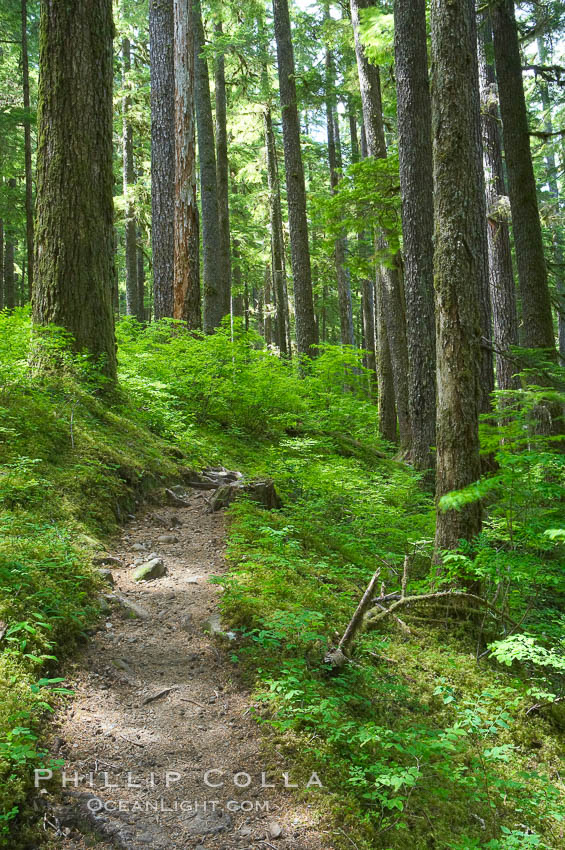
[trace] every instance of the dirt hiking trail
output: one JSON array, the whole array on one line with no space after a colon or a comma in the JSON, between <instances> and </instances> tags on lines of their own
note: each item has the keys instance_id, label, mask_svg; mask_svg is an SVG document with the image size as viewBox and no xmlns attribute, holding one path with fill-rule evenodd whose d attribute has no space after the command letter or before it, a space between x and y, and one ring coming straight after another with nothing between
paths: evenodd
<instances>
[{"instance_id":1,"label":"dirt hiking trail","mask_svg":"<svg viewBox=\"0 0 565 850\"><path fill-rule=\"evenodd\" d=\"M76 693L55 718L50 752L63 760L67 785L55 804L49 791L40 790L38 799L46 802L44 826L57 848L80 850L87 847L166 850L253 848L257 850L330 850L331 834L316 831L314 808L285 789L284 772L293 783L292 766L279 754L262 757L258 727L251 717L251 697L234 678L228 641L218 642L212 633L220 628L218 609L219 589L208 582L209 576L227 571L223 555L225 533L223 512L211 513L204 493L186 490L186 506L146 508L125 528L109 564L108 611L85 651L65 681ZM134 581L133 572L147 561L154 574L165 573L154 580ZM57 774L40 789L62 783Z\"/></svg>"}]
</instances>

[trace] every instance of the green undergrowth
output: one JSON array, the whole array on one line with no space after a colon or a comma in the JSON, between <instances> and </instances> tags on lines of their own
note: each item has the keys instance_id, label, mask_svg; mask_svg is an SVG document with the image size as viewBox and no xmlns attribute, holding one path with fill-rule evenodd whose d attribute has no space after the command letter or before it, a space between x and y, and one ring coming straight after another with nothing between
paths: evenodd
<instances>
[{"instance_id":1,"label":"green undergrowth","mask_svg":"<svg viewBox=\"0 0 565 850\"><path fill-rule=\"evenodd\" d=\"M31 770L44 758L35 739L46 703L57 699L57 662L79 642L96 611L97 581L89 565L93 551L147 492L186 467L222 463L247 475L273 477L284 507L270 512L244 499L229 509L229 572L221 578L223 616L239 636L229 647L235 673L254 689L267 746L284 753L289 771L306 779L316 770L325 787L301 791L321 815L339 847L396 849L507 850L562 847L565 810L562 785L565 573L563 517L563 459L550 439L534 437L530 422L545 398L533 388L499 400L504 407L504 443L486 422L482 444L497 459L496 472L465 492L450 496L445 506L455 508L480 495L488 509L483 535L448 558L440 574L431 565L434 506L417 475L379 441L376 406L367 399L368 378L356 352L325 346L299 379L297 364L281 361L238 324L209 337L188 334L166 321L145 328L128 319L118 324L120 384L110 391L88 359L69 355L64 338L55 331L39 341L43 357L57 367L36 375L29 364L37 359L26 314L0 317L0 426L2 430L0 494L0 617L8 628L0 646L0 802L7 830L25 795ZM403 611L357 639L351 663L333 675L322 661L347 624L369 580L378 567L385 594L400 589L406 555L409 563L407 593L418 594L478 581L497 616L457 602L434 601Z\"/></svg>"}]
</instances>

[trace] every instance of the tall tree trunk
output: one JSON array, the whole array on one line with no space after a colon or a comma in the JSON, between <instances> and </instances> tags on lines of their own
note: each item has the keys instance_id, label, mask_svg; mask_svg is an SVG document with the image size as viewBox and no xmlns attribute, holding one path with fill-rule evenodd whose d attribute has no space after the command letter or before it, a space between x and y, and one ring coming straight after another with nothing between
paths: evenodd
<instances>
[{"instance_id":1,"label":"tall tree trunk","mask_svg":"<svg viewBox=\"0 0 565 850\"><path fill-rule=\"evenodd\" d=\"M38 161L36 255L33 321L41 325L55 323L72 333L77 350L87 349L94 357L102 357L104 372L112 379L116 374L116 349L112 303L113 257L113 172L112 167L113 25L111 0L83 0L80 15L72 4L44 2L41 6Z\"/></svg>"},{"instance_id":2,"label":"tall tree trunk","mask_svg":"<svg viewBox=\"0 0 565 850\"><path fill-rule=\"evenodd\" d=\"M21 7L22 70L23 88L23 104L26 115L24 121L24 151L25 173L25 204L28 293L29 300L32 296L34 273L34 216L33 193L32 153L31 132L29 66L27 28L27 0L22 0Z\"/></svg>"},{"instance_id":3,"label":"tall tree trunk","mask_svg":"<svg viewBox=\"0 0 565 850\"><path fill-rule=\"evenodd\" d=\"M379 266L376 271L376 281L374 289L374 303L375 329L377 341L377 368L378 406L379 428L381 437L393 443L397 442L397 420L394 385L394 381L388 337L384 317L384 309L382 303L382 294L384 287L382 280L384 269Z\"/></svg>"},{"instance_id":4,"label":"tall tree trunk","mask_svg":"<svg viewBox=\"0 0 565 850\"><path fill-rule=\"evenodd\" d=\"M431 0L432 57L432 97L435 242L434 265L436 320L437 382L437 458L436 497L438 501L449 491L467 486L480 477L478 428L479 415L480 325L480 295L486 267L486 256L479 256L484 243L484 190L480 149L480 113L474 0L455 0L447 5L441 0ZM438 509L435 544L438 555L445 549L456 548L461 537L470 541L481 529L481 509L478 501L464 506L458 511Z\"/></svg>"},{"instance_id":5,"label":"tall tree trunk","mask_svg":"<svg viewBox=\"0 0 565 850\"><path fill-rule=\"evenodd\" d=\"M2 219L0 219L0 310L4 310L4 223Z\"/></svg>"},{"instance_id":6,"label":"tall tree trunk","mask_svg":"<svg viewBox=\"0 0 565 850\"><path fill-rule=\"evenodd\" d=\"M273 324L272 284L271 269L270 264L266 264L264 276L264 336L267 347L275 342L275 335L273 331Z\"/></svg>"},{"instance_id":7,"label":"tall tree trunk","mask_svg":"<svg viewBox=\"0 0 565 850\"><path fill-rule=\"evenodd\" d=\"M173 57L174 25L173 0L149 0L150 61L151 83L151 179L152 209L152 247L154 314L156 320L173 316L174 298L174 179L175 171L174 100L174 61Z\"/></svg>"},{"instance_id":8,"label":"tall tree trunk","mask_svg":"<svg viewBox=\"0 0 565 850\"><path fill-rule=\"evenodd\" d=\"M115 319L119 318L120 312L119 274L118 265L116 261L118 240L118 235L116 226L114 224L113 231L112 247L113 263L112 288L112 307Z\"/></svg>"},{"instance_id":9,"label":"tall tree trunk","mask_svg":"<svg viewBox=\"0 0 565 850\"><path fill-rule=\"evenodd\" d=\"M273 7L283 128L283 136L293 279L294 291L297 349L300 356L314 356L318 337L313 305L312 282L306 209L305 181L300 142L300 126L297 105L294 59L288 7L288 0L273 0Z\"/></svg>"},{"instance_id":10,"label":"tall tree trunk","mask_svg":"<svg viewBox=\"0 0 565 850\"><path fill-rule=\"evenodd\" d=\"M361 283L362 289L362 312L363 334L364 349L366 350L365 367L370 370L369 383L370 381L369 392L371 398L375 397L376 393L375 381L377 368L376 353L375 319L374 302L374 286L373 282L367 279L363 279Z\"/></svg>"},{"instance_id":11,"label":"tall tree trunk","mask_svg":"<svg viewBox=\"0 0 565 850\"><path fill-rule=\"evenodd\" d=\"M124 95L122 101L122 117L123 183L124 205L126 300L126 314L140 319L138 297L136 231L135 208L132 188L135 183L133 144L133 131L129 115L131 107L131 99L128 92L130 84L128 77L131 70L131 54L130 41L125 37L122 41L122 68L123 72L122 83L124 90Z\"/></svg>"},{"instance_id":12,"label":"tall tree trunk","mask_svg":"<svg viewBox=\"0 0 565 850\"><path fill-rule=\"evenodd\" d=\"M399 263L393 268L383 267L377 277L377 324L379 408L384 413L380 425L381 436L390 441L396 441L396 428L392 432L393 410L395 405L398 418L398 427L401 447L408 451L411 441L411 433L408 400L408 354L406 336L405 309ZM351 11L364 120L368 156L383 158L387 156L382 115L382 106L379 69L368 61L360 39L359 24L359 10L372 4L366 0L351 0ZM379 250L388 251L387 235L382 231L377 238ZM390 396L391 383L388 379L388 372L392 372L392 386L395 392ZM383 316L379 315L379 310L383 310Z\"/></svg>"},{"instance_id":13,"label":"tall tree trunk","mask_svg":"<svg viewBox=\"0 0 565 850\"><path fill-rule=\"evenodd\" d=\"M205 42L200 0L196 0L193 7L193 19L195 50L195 94L200 172L202 223L203 263L204 329L206 333L212 333L221 323L223 317L230 313L230 295L226 280L225 269L221 269L219 252L220 234L215 144L210 92L209 76L207 59L203 53Z\"/></svg>"},{"instance_id":14,"label":"tall tree trunk","mask_svg":"<svg viewBox=\"0 0 565 850\"><path fill-rule=\"evenodd\" d=\"M374 283L366 278L361 281L361 318L363 343L363 348L366 352L364 359L364 365L370 371L368 388L370 398L378 398L378 388L376 382L376 370L377 366L376 349L375 316L374 303L375 305ZM357 124L351 101L348 105L348 112L350 132L351 158L353 164L366 157L365 142L360 148L357 130ZM367 240L366 233L360 232L357 237L359 254L365 257L370 256L370 250Z\"/></svg>"},{"instance_id":15,"label":"tall tree trunk","mask_svg":"<svg viewBox=\"0 0 565 850\"><path fill-rule=\"evenodd\" d=\"M518 344L518 322L509 225L502 205L507 193L505 183L495 70L488 54L492 46L492 36L490 14L483 17L479 32L478 45L481 100L481 115L487 215L490 296L492 308L496 357L496 370L498 387L503 390L516 389L520 382L514 377L515 365L505 354L509 352L510 347Z\"/></svg>"},{"instance_id":16,"label":"tall tree trunk","mask_svg":"<svg viewBox=\"0 0 565 850\"><path fill-rule=\"evenodd\" d=\"M199 224L197 203L196 152L196 142L194 108L194 84L195 56L193 30L191 23L190 0L174 0L174 69L175 85L174 108L175 140L174 231L174 296L173 315L175 319L182 320L190 330L201 328L199 252Z\"/></svg>"},{"instance_id":17,"label":"tall tree trunk","mask_svg":"<svg viewBox=\"0 0 565 850\"><path fill-rule=\"evenodd\" d=\"M233 259L232 268L232 280L233 284L232 291L232 307L231 311L233 317L244 318L244 300L243 296L242 283L240 248L240 244L238 239L234 238L232 245L232 255Z\"/></svg>"},{"instance_id":18,"label":"tall tree trunk","mask_svg":"<svg viewBox=\"0 0 565 850\"><path fill-rule=\"evenodd\" d=\"M272 263L272 275L273 285L276 295L277 312L276 317L276 340L282 357L287 355L287 334L286 315L288 311L288 302L286 290L286 280L284 261L284 242L280 193L275 140L272 125L271 107L267 106L264 112L265 140L270 210L271 247Z\"/></svg>"},{"instance_id":19,"label":"tall tree trunk","mask_svg":"<svg viewBox=\"0 0 565 850\"><path fill-rule=\"evenodd\" d=\"M434 285L433 280L433 178L431 113L426 42L426 0L396 0L394 7L395 35L395 60L399 145L400 180L402 204L402 223L405 269L405 290L409 371L408 393L412 436L411 460L417 470L433 469L435 458L431 448L435 445L436 410Z\"/></svg>"},{"instance_id":20,"label":"tall tree trunk","mask_svg":"<svg viewBox=\"0 0 565 850\"><path fill-rule=\"evenodd\" d=\"M223 285L227 288L228 296L228 304L231 303L231 252L229 206L229 174L227 124L227 105L225 71L225 59L224 54L220 52L216 57L215 78L216 139L217 182L219 227L220 239L218 248L220 268L224 277ZM216 33L221 37L223 33L222 23L218 22L215 26Z\"/></svg>"},{"instance_id":21,"label":"tall tree trunk","mask_svg":"<svg viewBox=\"0 0 565 850\"><path fill-rule=\"evenodd\" d=\"M556 356L551 306L537 200L535 179L530 148L528 119L523 86L519 43L513 0L499 0L492 8L492 17L496 71L498 82L511 211L518 272L523 324L523 343L525 347L543 349L551 358Z\"/></svg>"},{"instance_id":22,"label":"tall tree trunk","mask_svg":"<svg viewBox=\"0 0 565 850\"><path fill-rule=\"evenodd\" d=\"M137 272L138 294L139 320L142 321L146 321L145 302L145 258L143 249L141 245L142 234L141 230L137 230L137 237L138 246L137 251Z\"/></svg>"},{"instance_id":23,"label":"tall tree trunk","mask_svg":"<svg viewBox=\"0 0 565 850\"><path fill-rule=\"evenodd\" d=\"M551 195L555 203L556 223L552 230L553 256L555 267L555 280L558 299L558 347L561 365L565 366L565 255L563 241L563 229L559 188L557 179L558 171L554 152L550 147L545 157L547 173L547 181ZM544 128L550 137L553 132L553 125L548 83L541 75L538 82L544 115ZM547 64L548 56L546 45L543 36L539 35L537 39L537 43L539 59L541 65Z\"/></svg>"},{"instance_id":24,"label":"tall tree trunk","mask_svg":"<svg viewBox=\"0 0 565 850\"><path fill-rule=\"evenodd\" d=\"M335 70L332 52L326 48L325 66L326 70L326 117L329 171L330 175L330 186L333 196L337 193L341 164L338 160L338 130L335 100ZM335 240L334 255L338 292L341 344L354 346L352 306L350 282L345 265L346 251L346 242L344 234L340 234ZM326 6L325 15L329 19L329 6Z\"/></svg>"},{"instance_id":25,"label":"tall tree trunk","mask_svg":"<svg viewBox=\"0 0 565 850\"><path fill-rule=\"evenodd\" d=\"M10 311L14 309L16 305L15 300L15 250L16 244L14 235L11 227L7 227L5 234L5 243L3 269L4 273L4 286L3 290L4 300L4 308ZM15 186L15 179L11 178L8 183L11 188Z\"/></svg>"}]
</instances>

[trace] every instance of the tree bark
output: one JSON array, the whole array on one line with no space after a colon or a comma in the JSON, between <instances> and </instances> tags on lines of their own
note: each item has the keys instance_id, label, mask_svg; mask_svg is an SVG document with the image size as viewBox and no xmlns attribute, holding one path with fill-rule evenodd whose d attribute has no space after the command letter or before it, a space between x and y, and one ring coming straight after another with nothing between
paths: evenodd
<instances>
[{"instance_id":1,"label":"tree bark","mask_svg":"<svg viewBox=\"0 0 565 850\"><path fill-rule=\"evenodd\" d=\"M200 172L202 224L203 263L204 331L211 334L221 323L223 317L230 313L230 295L226 280L225 269L221 270L219 253L220 235L216 155L207 58L202 53L205 41L200 0L196 0L193 7L193 17L196 77L195 82L195 94Z\"/></svg>"},{"instance_id":2,"label":"tree bark","mask_svg":"<svg viewBox=\"0 0 565 850\"><path fill-rule=\"evenodd\" d=\"M389 344L382 303L382 294L384 287L382 281L383 269L378 267L376 271L376 283L374 289L374 309L377 344L377 370L379 434L382 438L392 443L397 443L397 420L393 374Z\"/></svg>"},{"instance_id":3,"label":"tree bark","mask_svg":"<svg viewBox=\"0 0 565 850\"><path fill-rule=\"evenodd\" d=\"M2 219L0 219L0 310L4 310L4 223Z\"/></svg>"},{"instance_id":4,"label":"tree bark","mask_svg":"<svg viewBox=\"0 0 565 850\"><path fill-rule=\"evenodd\" d=\"M137 272L138 294L139 320L144 322L146 319L145 302L145 281L146 277L145 270L145 258L143 249L141 246L142 233L139 229L137 232L137 240L138 244L137 251Z\"/></svg>"},{"instance_id":5,"label":"tree bark","mask_svg":"<svg viewBox=\"0 0 565 850\"><path fill-rule=\"evenodd\" d=\"M225 71L225 59L224 54L220 52L216 57L215 80L216 140L217 183L219 228L220 240L218 249L220 268L224 278L223 286L227 287L228 297L228 304L231 303L231 253L229 203L229 175L228 152L227 123L227 105ZM216 33L221 37L223 33L222 23L218 22L215 26Z\"/></svg>"},{"instance_id":6,"label":"tree bark","mask_svg":"<svg viewBox=\"0 0 565 850\"><path fill-rule=\"evenodd\" d=\"M518 324L514 276L513 272L509 224L502 208L506 194L495 70L489 58L489 51L492 46L492 36L490 14L483 17L479 32L478 45L481 100L481 115L487 215L490 296L492 308L496 354L496 371L498 387L503 390L516 389L520 384L514 376L515 364L504 354L518 343Z\"/></svg>"},{"instance_id":7,"label":"tree bark","mask_svg":"<svg viewBox=\"0 0 565 850\"><path fill-rule=\"evenodd\" d=\"M273 332L273 324L272 283L270 264L266 264L264 276L264 336L267 347L271 345L275 342L275 335Z\"/></svg>"},{"instance_id":8,"label":"tree bark","mask_svg":"<svg viewBox=\"0 0 565 850\"><path fill-rule=\"evenodd\" d=\"M479 253L483 245L484 220L484 191L480 153L480 113L478 90L474 0L456 0L448 5L440 0L431 0L432 57L432 114L433 136L435 245L434 261L437 369L437 457L436 498L438 502L446 493L469 485L480 477L478 426L479 416L480 322L480 296L486 261ZM478 501L464 506L459 511L438 509L435 543L437 555L443 550L457 547L461 538L471 540L481 529L481 509Z\"/></svg>"},{"instance_id":9,"label":"tree bark","mask_svg":"<svg viewBox=\"0 0 565 850\"><path fill-rule=\"evenodd\" d=\"M5 310L12 311L16 305L15 296L15 249L16 245L13 227L10 225L5 228L5 241L3 267L3 306ZM17 181L13 178L9 178L8 185L10 189L14 189Z\"/></svg>"},{"instance_id":10,"label":"tree bark","mask_svg":"<svg viewBox=\"0 0 565 850\"><path fill-rule=\"evenodd\" d=\"M556 357L552 315L533 167L530 147L528 118L523 86L519 43L513 0L499 0L492 8L492 17L496 71L498 82L511 211L516 254L523 324L523 343L525 347L541 349L552 358Z\"/></svg>"},{"instance_id":11,"label":"tree bark","mask_svg":"<svg viewBox=\"0 0 565 850\"><path fill-rule=\"evenodd\" d=\"M23 105L26 114L24 120L24 151L25 173L25 205L28 296L30 300L32 296L34 275L34 215L31 129L29 67L27 28L27 0L22 0L21 7L22 68L23 90Z\"/></svg>"},{"instance_id":12,"label":"tree bark","mask_svg":"<svg viewBox=\"0 0 565 850\"><path fill-rule=\"evenodd\" d=\"M561 365L565 367L565 271L564 267L565 257L563 241L563 227L562 223L560 195L557 176L558 172L554 151L549 149L545 158L547 173L547 181L551 195L554 201L557 222L552 231L553 251L553 256L555 267L555 282L558 299L558 348ZM551 103L547 81L541 76L538 81L542 105L544 112L544 129L549 134L553 134L553 124L551 110ZM538 53L540 64L547 64L548 58L547 48L543 36L539 35L537 39ZM561 163L563 167L563 158Z\"/></svg>"},{"instance_id":13,"label":"tree bark","mask_svg":"<svg viewBox=\"0 0 565 850\"><path fill-rule=\"evenodd\" d=\"M123 130L122 135L123 169L124 218L125 240L126 314L140 319L137 274L137 245L135 211L135 206L132 191L135 180L133 145L133 131L129 116L131 105L131 99L129 95L129 81L128 76L131 70L131 54L130 41L125 37L122 41L122 83L124 90L124 95L122 101L122 118Z\"/></svg>"},{"instance_id":14,"label":"tree bark","mask_svg":"<svg viewBox=\"0 0 565 850\"><path fill-rule=\"evenodd\" d=\"M294 58L287 0L273 0L273 7L283 128L283 137L288 207L292 267L294 287L297 351L301 356L314 356L318 338L313 303L312 282L306 209L305 181L300 142L300 126L297 107Z\"/></svg>"},{"instance_id":15,"label":"tree bark","mask_svg":"<svg viewBox=\"0 0 565 850\"><path fill-rule=\"evenodd\" d=\"M35 284L33 307L34 322L41 325L52 323L63 327L73 335L75 347L102 359L102 366L109 379L116 376L116 350L112 304L113 260L113 178L112 165L113 25L111 0L84 0L79 15L73 5L42 0L40 31L40 77L38 107L39 126Z\"/></svg>"},{"instance_id":16,"label":"tree bark","mask_svg":"<svg viewBox=\"0 0 565 850\"><path fill-rule=\"evenodd\" d=\"M267 106L264 112L265 140L269 197L271 241L272 269L272 277L276 298L277 309L276 316L276 337L281 356L286 356L288 352L287 343L287 322L288 302L286 290L286 280L284 258L284 240L276 148L272 124L271 107Z\"/></svg>"},{"instance_id":17,"label":"tree bark","mask_svg":"<svg viewBox=\"0 0 565 850\"><path fill-rule=\"evenodd\" d=\"M408 451L411 441L411 433L408 400L408 359L404 299L398 261L395 268L382 267L376 278L378 368L377 372L379 393L380 429L381 437L396 442L396 426L392 429L395 407L398 418L398 429L401 447ZM366 0L351 0L351 11L363 112L365 136L368 155L377 158L385 158L387 154L385 142L379 69L368 61L360 38L359 25L359 10L372 4ZM379 250L386 252L389 248L385 232L380 232L377 237ZM392 383L388 378L392 372Z\"/></svg>"},{"instance_id":18,"label":"tree bark","mask_svg":"<svg viewBox=\"0 0 565 850\"><path fill-rule=\"evenodd\" d=\"M201 325L199 251L199 223L197 202L196 151L196 142L194 108L194 84L195 56L193 30L191 23L190 0L174 0L174 70L175 86L174 109L175 139L174 251L174 297L173 318L183 321L190 330L199 329Z\"/></svg>"},{"instance_id":19,"label":"tree bark","mask_svg":"<svg viewBox=\"0 0 565 850\"><path fill-rule=\"evenodd\" d=\"M156 320L173 316L174 300L174 219L175 191L174 187L175 157L174 117L175 109L173 44L174 40L174 23L173 0L150 0L149 12L151 94L151 174L152 214L152 252L153 274L154 314Z\"/></svg>"},{"instance_id":20,"label":"tree bark","mask_svg":"<svg viewBox=\"0 0 565 850\"><path fill-rule=\"evenodd\" d=\"M326 49L325 67L326 71L326 114L328 158L331 191L334 196L337 192L341 166L341 156L338 157L338 130L335 102L335 72L333 56L330 50ZM354 339L352 305L350 282L345 265L346 251L346 240L344 235L340 234L335 241L334 254L338 293L341 344L354 346ZM326 6L326 19L329 18L329 7Z\"/></svg>"},{"instance_id":21,"label":"tree bark","mask_svg":"<svg viewBox=\"0 0 565 850\"><path fill-rule=\"evenodd\" d=\"M232 291L232 317L244 318L244 299L242 285L241 263L240 250L239 251L240 244L238 239L234 238L232 245L232 255L233 259L232 268L232 280L233 284Z\"/></svg>"},{"instance_id":22,"label":"tree bark","mask_svg":"<svg viewBox=\"0 0 565 850\"><path fill-rule=\"evenodd\" d=\"M408 393L412 436L411 459L416 469L425 470L434 468L435 456L431 449L435 444L436 411L434 286L433 279L433 178L431 113L426 42L426 0L396 0L394 7L395 37L395 71L396 79L403 242L405 270L405 290L409 371Z\"/></svg>"}]
</instances>

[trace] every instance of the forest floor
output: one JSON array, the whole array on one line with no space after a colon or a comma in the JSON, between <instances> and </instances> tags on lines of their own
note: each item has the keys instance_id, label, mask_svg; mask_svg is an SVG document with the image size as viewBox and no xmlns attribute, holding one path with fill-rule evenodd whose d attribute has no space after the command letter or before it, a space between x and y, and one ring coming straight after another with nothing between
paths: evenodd
<instances>
[{"instance_id":1,"label":"forest floor","mask_svg":"<svg viewBox=\"0 0 565 850\"><path fill-rule=\"evenodd\" d=\"M63 761L67 784L58 803L46 811L45 824L56 848L120 847L132 850L187 848L276 848L280 850L324 850L332 845L317 829L315 810L285 789L284 772L292 784L292 768L275 748L266 754L252 711L252 695L235 679L229 657L229 638L221 632L217 607L220 591L207 580L228 570L223 557L225 530L222 512L211 513L203 494L191 492L188 507L145 509L125 528L112 553L111 573L116 587L107 596L110 606L84 653L76 659L65 681L75 693L54 718L50 750ZM153 553L163 559L167 574L151 581L134 582L132 572Z\"/></svg>"}]
</instances>

